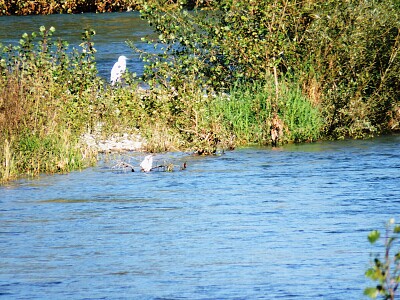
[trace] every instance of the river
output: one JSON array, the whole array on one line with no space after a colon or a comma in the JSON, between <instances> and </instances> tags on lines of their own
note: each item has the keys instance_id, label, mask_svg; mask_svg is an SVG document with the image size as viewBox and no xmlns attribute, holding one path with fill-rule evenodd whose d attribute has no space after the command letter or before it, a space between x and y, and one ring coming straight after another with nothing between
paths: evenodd
<instances>
[{"instance_id":1,"label":"river","mask_svg":"<svg viewBox=\"0 0 400 300\"><path fill-rule=\"evenodd\" d=\"M95 47L97 51L96 56L97 67L100 75L104 78L109 79L112 66L118 59L119 55L124 55L128 57L127 68L130 72L134 72L140 75L143 73L143 64L138 54L133 52L126 43L127 40L133 41L139 49L154 52L154 47L142 41L142 37L150 36L154 35L152 29L147 23L147 21L141 19L138 12L126 12L122 13L111 13L97 14L93 13L72 15L63 14L55 15L25 16L0 16L0 42L4 45L12 44L16 46L23 33L39 32L39 28L43 25L47 28L54 26L56 30L54 34L54 38L61 38L69 42L71 48L74 47L80 50L81 34L85 28L92 28L97 32L93 39Z\"/></svg>"},{"instance_id":2,"label":"river","mask_svg":"<svg viewBox=\"0 0 400 300\"><path fill-rule=\"evenodd\" d=\"M122 172L112 168L121 160L138 167L144 153L129 153L119 156L105 156L98 166L66 175L44 175L37 179L22 179L0 187L0 297L6 299L329 299L363 299L362 290L371 283L364 276L372 251L383 251L383 247L371 248L367 239L369 230L382 229L389 218L400 220L400 136L396 135L361 141L322 142L271 148L251 147L238 149L219 156L197 157L182 153L157 154L154 159L157 163L172 162L178 164L187 163L187 170L172 172ZM143 66L137 56L130 51L124 40L131 39L144 50L148 46L139 39L153 32L136 13L13 17L0 17L0 41L4 44L17 41L23 32L37 31L41 25L56 27L56 33L74 45L78 46L82 27L93 27L96 31L95 43L100 74L107 78L112 65L121 54L129 56L128 69L141 74Z\"/></svg>"},{"instance_id":3,"label":"river","mask_svg":"<svg viewBox=\"0 0 400 300\"><path fill-rule=\"evenodd\" d=\"M362 291L369 283L364 276L372 252L384 250L368 245L367 236L372 229L384 229L385 222L392 216L400 220L400 135L362 141L323 142L299 145L289 145L279 148L243 148L213 157L196 157L181 153L157 154L154 159L157 163L172 162L178 164L187 161L187 169L183 171L142 173L117 171L112 168L120 159L137 167L145 154L131 153L114 157L105 157L98 166L66 175L42 176L38 179L16 181L0 188L0 254L0 293L4 298L17 299L363 299Z\"/></svg>"}]
</instances>

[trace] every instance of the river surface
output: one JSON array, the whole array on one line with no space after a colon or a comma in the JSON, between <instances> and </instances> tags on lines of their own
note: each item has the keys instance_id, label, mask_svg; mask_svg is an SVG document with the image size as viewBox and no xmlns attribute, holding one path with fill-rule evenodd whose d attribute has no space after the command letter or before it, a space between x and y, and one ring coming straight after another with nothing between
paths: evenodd
<instances>
[{"instance_id":1,"label":"river surface","mask_svg":"<svg viewBox=\"0 0 400 300\"><path fill-rule=\"evenodd\" d=\"M158 165L169 161L177 165L187 162L187 170L171 172L124 172L113 168L121 159L137 167L145 154L129 153L122 156L105 157L98 166L66 175L43 176L34 180L18 180L0 188L0 296L6 299L365 299L361 292L370 283L364 276L372 252L383 251L382 247L372 248L367 241L369 230L383 229L386 221L393 217L400 221L400 136L389 136L371 140L330 142L286 146L279 148L242 148L214 157L197 157L182 153L157 154L154 159Z\"/></svg>"},{"instance_id":2,"label":"river surface","mask_svg":"<svg viewBox=\"0 0 400 300\"><path fill-rule=\"evenodd\" d=\"M72 15L63 14L55 15L25 16L0 16L0 43L4 45L12 44L17 45L23 33L39 32L39 28L43 25L47 28L54 26L56 30L54 34L54 38L61 38L69 42L70 48L74 47L80 50L81 36L85 28L91 28L95 30L96 34L93 39L95 48L97 49L96 58L97 66L100 76L109 79L112 67L120 55L124 55L128 57L127 68L130 72L134 72L140 75L143 73L143 63L138 54L132 51L126 43L127 39L131 41L140 49L154 53L154 47L142 41L141 37L154 36L153 30L147 23L147 21L141 19L138 12L125 12L123 13L111 13L97 14L93 13Z\"/></svg>"}]
</instances>

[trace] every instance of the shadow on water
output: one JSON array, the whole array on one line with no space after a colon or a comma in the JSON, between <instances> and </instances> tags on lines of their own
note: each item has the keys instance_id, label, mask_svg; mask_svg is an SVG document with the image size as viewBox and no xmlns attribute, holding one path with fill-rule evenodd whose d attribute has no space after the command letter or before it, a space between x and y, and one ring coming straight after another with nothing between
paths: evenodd
<instances>
[{"instance_id":1,"label":"shadow on water","mask_svg":"<svg viewBox=\"0 0 400 300\"><path fill-rule=\"evenodd\" d=\"M81 298L192 299L293 299L359 299L368 283L364 277L371 250L366 236L370 230L383 227L389 217L396 217L400 196L400 135L363 141L326 142L301 145L289 145L276 149L256 147L243 148L215 157L195 157L184 154L168 153L156 155L155 161L187 161L188 167L185 171L144 173L138 172L115 172L111 167L121 159L138 166L145 154L131 153L122 156L106 157L98 167L66 175L44 176L37 180L21 180L1 189L0 231L0 291L9 298Z\"/></svg>"}]
</instances>

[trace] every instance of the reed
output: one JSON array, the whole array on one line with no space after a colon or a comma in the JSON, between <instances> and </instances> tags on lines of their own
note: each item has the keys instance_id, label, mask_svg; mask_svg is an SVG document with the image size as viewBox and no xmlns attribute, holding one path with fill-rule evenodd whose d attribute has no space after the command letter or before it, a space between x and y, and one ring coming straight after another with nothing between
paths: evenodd
<instances>
[{"instance_id":1,"label":"reed","mask_svg":"<svg viewBox=\"0 0 400 300\"><path fill-rule=\"evenodd\" d=\"M253 89L248 87L235 87L232 92L229 98L221 96L215 99L211 104L211 109L214 117L221 116L224 123L227 128L230 128L235 136L238 144L259 143L266 140L266 120L270 111L266 108L267 102L262 93L254 93Z\"/></svg>"},{"instance_id":2,"label":"reed","mask_svg":"<svg viewBox=\"0 0 400 300\"><path fill-rule=\"evenodd\" d=\"M10 145L9 139L5 139L1 146L0 146L2 150L0 153L0 183L3 182L7 181L12 178L14 178L16 174L15 170L14 161L12 153L12 145Z\"/></svg>"}]
</instances>

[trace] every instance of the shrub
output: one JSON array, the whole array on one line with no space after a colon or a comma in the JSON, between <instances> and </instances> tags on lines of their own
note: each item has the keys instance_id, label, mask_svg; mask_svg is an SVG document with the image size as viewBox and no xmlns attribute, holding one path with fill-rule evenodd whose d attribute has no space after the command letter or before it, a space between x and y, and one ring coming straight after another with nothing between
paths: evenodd
<instances>
[{"instance_id":1,"label":"shrub","mask_svg":"<svg viewBox=\"0 0 400 300\"><path fill-rule=\"evenodd\" d=\"M364 294L374 299L381 295L383 299L394 300L396 295L398 295L398 288L400 281L400 248L394 249L400 245L398 243L400 235L400 225L396 225L394 219L392 219L387 223L386 233L384 239L384 256L381 258L379 254L375 255L370 268L366 271L365 275L372 280L377 282L377 285L373 287L369 287L364 290ZM374 230L368 235L368 239L371 244L375 244L380 239L381 235L380 231ZM392 250L396 251L393 254Z\"/></svg>"},{"instance_id":2,"label":"shrub","mask_svg":"<svg viewBox=\"0 0 400 300\"><path fill-rule=\"evenodd\" d=\"M143 55L148 64L145 71L145 78L151 84L178 87L190 77L205 90L229 91L231 86L239 81L243 83L267 82L273 74L276 82L289 80L302 87L302 94L309 96L312 103L319 104L324 114L326 134L335 138L352 137L366 137L392 130L399 130L399 50L400 44L399 7L396 1L288 1L225 1L211 2L206 10L198 10L194 13L181 9L172 10L161 2L143 3L142 15L159 33L158 40L150 41L159 50L158 54Z\"/></svg>"},{"instance_id":3,"label":"shrub","mask_svg":"<svg viewBox=\"0 0 400 300\"><path fill-rule=\"evenodd\" d=\"M239 80L250 82L269 79L274 66L279 66L283 71L292 68L291 63L295 58L295 50L302 22L301 13L301 4L297 3L293 4L283 1L219 1L211 3L212 9L193 13L183 10L172 10L167 6L158 3L144 4L141 11L142 15L159 33L159 41L151 41L157 46L161 43L159 56L152 55L145 58L150 62L146 69L146 78L159 84L164 84L168 83L174 86L180 85L186 76L194 74L196 82L207 88L211 87L217 90L229 90L231 85Z\"/></svg>"},{"instance_id":4,"label":"shrub","mask_svg":"<svg viewBox=\"0 0 400 300\"><path fill-rule=\"evenodd\" d=\"M47 29L42 26L38 34L34 33L30 35L25 33L17 46L6 46L1 48L0 75L0 132L1 148L5 150L0 156L1 180L6 180L20 174L36 175L40 172L64 172L92 163L95 154L78 144L78 137L88 126L99 105L98 91L102 84L97 75L93 54L95 50L90 38L95 33L90 30L86 30L83 35L82 51L74 50L68 51L66 42L59 40L54 42L52 36L55 31L54 27Z\"/></svg>"},{"instance_id":5,"label":"shrub","mask_svg":"<svg viewBox=\"0 0 400 300\"><path fill-rule=\"evenodd\" d=\"M366 137L399 128L395 126L388 128L394 110L399 108L400 90L398 84L400 80L400 30L399 7L396 1L327 1L322 4L317 2L309 8L313 14L310 14L311 21L307 31L307 41L302 44L303 55L302 60L307 63L303 71L303 81L312 78L311 82L318 82L318 88L322 94L321 99L327 121L326 128L327 133L336 138L347 136L358 137Z\"/></svg>"}]
</instances>

